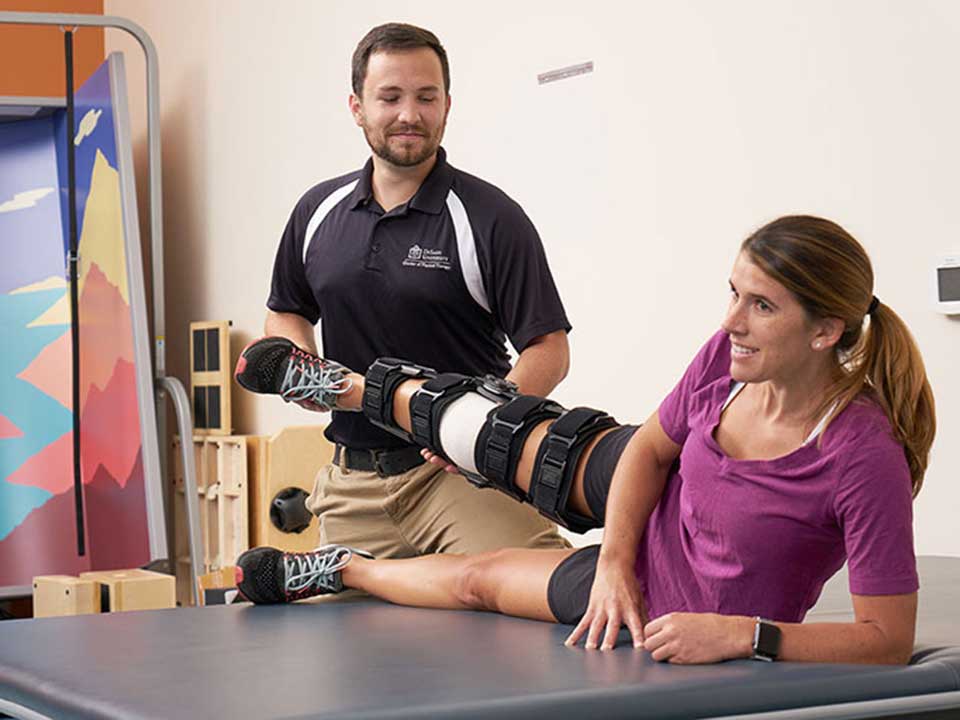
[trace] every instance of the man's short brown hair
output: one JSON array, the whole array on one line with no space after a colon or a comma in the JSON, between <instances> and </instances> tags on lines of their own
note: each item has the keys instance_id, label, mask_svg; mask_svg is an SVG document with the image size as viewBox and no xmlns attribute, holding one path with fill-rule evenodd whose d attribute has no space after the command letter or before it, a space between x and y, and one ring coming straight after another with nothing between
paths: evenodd
<instances>
[{"instance_id":1,"label":"man's short brown hair","mask_svg":"<svg viewBox=\"0 0 960 720\"><path fill-rule=\"evenodd\" d=\"M372 28L359 43L352 57L352 87L355 95L361 97L370 56L375 52L397 50L407 50L425 47L433 50L437 55L441 64L445 93L450 91L450 73L446 52L438 39L432 32L416 26L400 23L388 23Z\"/></svg>"}]
</instances>

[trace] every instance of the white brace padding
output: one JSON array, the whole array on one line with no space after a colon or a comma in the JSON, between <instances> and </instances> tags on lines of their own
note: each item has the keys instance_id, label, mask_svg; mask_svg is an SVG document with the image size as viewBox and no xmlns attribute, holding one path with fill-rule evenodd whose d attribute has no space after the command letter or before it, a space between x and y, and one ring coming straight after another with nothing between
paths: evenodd
<instances>
[{"instance_id":1,"label":"white brace padding","mask_svg":"<svg viewBox=\"0 0 960 720\"><path fill-rule=\"evenodd\" d=\"M500 404L486 398L475 392L468 392L446 407L440 419L439 430L440 443L448 460L460 468L473 473L478 472L475 462L475 445L489 412Z\"/></svg>"}]
</instances>

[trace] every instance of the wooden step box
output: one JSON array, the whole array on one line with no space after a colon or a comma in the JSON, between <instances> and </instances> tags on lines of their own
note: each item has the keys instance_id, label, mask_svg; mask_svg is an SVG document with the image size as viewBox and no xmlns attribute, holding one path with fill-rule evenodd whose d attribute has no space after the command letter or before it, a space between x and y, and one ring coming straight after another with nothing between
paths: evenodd
<instances>
[{"instance_id":1,"label":"wooden step box","mask_svg":"<svg viewBox=\"0 0 960 720\"><path fill-rule=\"evenodd\" d=\"M194 443L204 567L198 570L198 575L219 571L235 564L237 558L245 549L265 545L292 552L302 552L314 549L319 541L317 519L313 519L302 533L284 533L272 524L269 514L270 504L277 493L288 487L302 488L307 494L312 492L317 471L332 460L333 446L323 435L324 426L290 426L271 436L238 435L232 436L194 436ZM175 438L173 443L174 493L174 527L178 604L191 605L188 535L179 439Z\"/></svg>"}]
</instances>

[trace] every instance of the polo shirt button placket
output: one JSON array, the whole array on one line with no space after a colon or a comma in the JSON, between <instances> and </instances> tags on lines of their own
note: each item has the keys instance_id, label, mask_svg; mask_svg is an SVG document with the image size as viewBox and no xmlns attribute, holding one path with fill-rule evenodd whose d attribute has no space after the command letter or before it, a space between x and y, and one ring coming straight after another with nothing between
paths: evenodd
<instances>
[{"instance_id":1,"label":"polo shirt button placket","mask_svg":"<svg viewBox=\"0 0 960 720\"><path fill-rule=\"evenodd\" d=\"M379 269L377 261L378 256L382 248L382 244L377 238L377 231L384 216L381 216L374 224L372 228L368 245L369 249L366 262L366 267L370 269Z\"/></svg>"}]
</instances>

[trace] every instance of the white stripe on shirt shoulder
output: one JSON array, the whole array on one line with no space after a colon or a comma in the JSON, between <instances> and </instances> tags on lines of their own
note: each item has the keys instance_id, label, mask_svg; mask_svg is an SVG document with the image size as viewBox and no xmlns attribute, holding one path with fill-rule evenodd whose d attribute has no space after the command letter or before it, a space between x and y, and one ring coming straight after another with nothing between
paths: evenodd
<instances>
[{"instance_id":1,"label":"white stripe on shirt shoulder","mask_svg":"<svg viewBox=\"0 0 960 720\"><path fill-rule=\"evenodd\" d=\"M453 222L460 260L461 270L467 289L474 301L490 314L491 311L489 302L484 286L479 264L475 240L465 206L455 192L451 189L447 196L446 203Z\"/></svg>"},{"instance_id":2,"label":"white stripe on shirt shoulder","mask_svg":"<svg viewBox=\"0 0 960 720\"><path fill-rule=\"evenodd\" d=\"M356 188L359 178L335 190L326 197L320 204L314 212L307 225L304 239L302 256L304 264L306 264L307 252L312 239L322 222L333 208Z\"/></svg>"}]
</instances>

